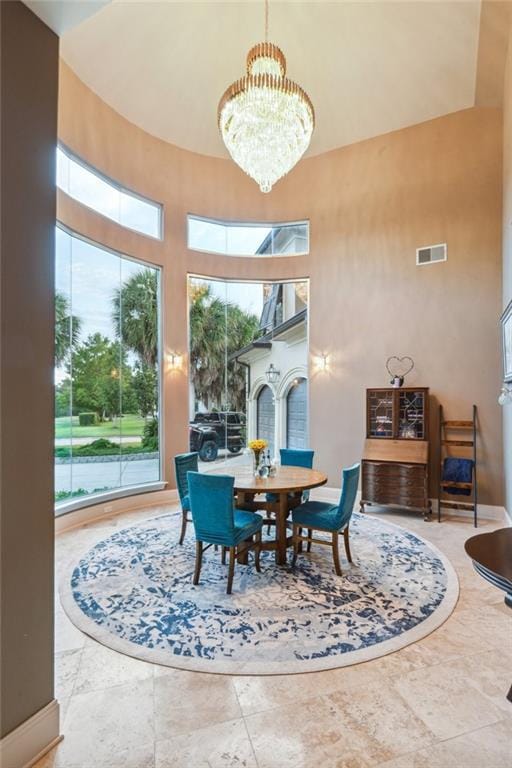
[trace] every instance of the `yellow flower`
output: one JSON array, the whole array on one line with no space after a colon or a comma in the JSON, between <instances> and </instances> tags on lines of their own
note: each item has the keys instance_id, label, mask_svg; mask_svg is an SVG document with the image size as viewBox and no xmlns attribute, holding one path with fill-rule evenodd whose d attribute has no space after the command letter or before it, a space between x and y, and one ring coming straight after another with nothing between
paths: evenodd
<instances>
[{"instance_id":1,"label":"yellow flower","mask_svg":"<svg viewBox=\"0 0 512 768\"><path fill-rule=\"evenodd\" d=\"M263 439L255 439L257 440L253 440L249 441L248 445L250 449L256 452L260 451L264 449L268 446L268 444L267 440Z\"/></svg>"}]
</instances>

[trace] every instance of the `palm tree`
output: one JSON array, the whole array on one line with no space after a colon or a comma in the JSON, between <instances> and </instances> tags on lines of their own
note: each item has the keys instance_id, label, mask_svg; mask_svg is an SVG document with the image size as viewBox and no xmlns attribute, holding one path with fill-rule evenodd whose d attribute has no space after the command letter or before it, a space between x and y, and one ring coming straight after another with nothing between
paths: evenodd
<instances>
[{"instance_id":1,"label":"palm tree","mask_svg":"<svg viewBox=\"0 0 512 768\"><path fill-rule=\"evenodd\" d=\"M190 291L190 370L196 398L204 403L207 409L227 407L236 410L243 410L245 403L246 369L235 363L228 363L229 356L249 343L257 336L259 324L257 317L246 312L235 304L227 303L212 295L211 287L207 284L193 285Z\"/></svg>"},{"instance_id":2,"label":"palm tree","mask_svg":"<svg viewBox=\"0 0 512 768\"><path fill-rule=\"evenodd\" d=\"M79 338L81 327L81 320L77 316L69 314L69 302L66 296L58 290L55 295L55 366L58 367L66 361L72 349L76 347Z\"/></svg>"},{"instance_id":3,"label":"palm tree","mask_svg":"<svg viewBox=\"0 0 512 768\"><path fill-rule=\"evenodd\" d=\"M133 275L124 282L120 289L116 290L113 299L113 319L117 337L121 340L124 346L136 353L142 363L152 368L156 366L158 358L158 280L156 270L147 268Z\"/></svg>"},{"instance_id":4,"label":"palm tree","mask_svg":"<svg viewBox=\"0 0 512 768\"><path fill-rule=\"evenodd\" d=\"M227 352L228 360L231 355L244 347L256 338L259 332L259 319L255 316L244 311L238 305L230 304L227 308ZM237 411L245 411L246 402L247 368L234 361L228 363L227 376L227 385L228 395L226 405L231 409Z\"/></svg>"},{"instance_id":5,"label":"palm tree","mask_svg":"<svg viewBox=\"0 0 512 768\"><path fill-rule=\"evenodd\" d=\"M225 362L226 358L225 328L226 324L225 318L226 314L225 304L218 298L212 296L211 287L205 284L191 287L190 298L190 370L196 398L204 403L207 408L220 406L225 388L224 383Z\"/></svg>"}]
</instances>

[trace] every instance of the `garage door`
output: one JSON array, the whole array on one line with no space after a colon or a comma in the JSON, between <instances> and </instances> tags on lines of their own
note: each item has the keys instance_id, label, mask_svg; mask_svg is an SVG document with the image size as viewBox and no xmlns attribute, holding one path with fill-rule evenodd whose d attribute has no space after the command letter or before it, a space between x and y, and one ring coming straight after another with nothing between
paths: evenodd
<instances>
[{"instance_id":1,"label":"garage door","mask_svg":"<svg viewBox=\"0 0 512 768\"><path fill-rule=\"evenodd\" d=\"M298 383L291 387L287 397L287 448L293 448L304 449L308 447L307 423L307 379L301 378Z\"/></svg>"},{"instance_id":2,"label":"garage door","mask_svg":"<svg viewBox=\"0 0 512 768\"><path fill-rule=\"evenodd\" d=\"M257 400L257 437L268 441L271 454L273 457L274 451L275 415L275 409L271 388L265 385L260 391Z\"/></svg>"}]
</instances>

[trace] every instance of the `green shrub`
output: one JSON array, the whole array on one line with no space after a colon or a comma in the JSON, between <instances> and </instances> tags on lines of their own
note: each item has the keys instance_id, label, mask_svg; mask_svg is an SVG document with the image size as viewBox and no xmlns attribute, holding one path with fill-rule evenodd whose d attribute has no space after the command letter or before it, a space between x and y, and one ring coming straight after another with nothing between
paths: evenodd
<instances>
[{"instance_id":1,"label":"green shrub","mask_svg":"<svg viewBox=\"0 0 512 768\"><path fill-rule=\"evenodd\" d=\"M159 428L158 419L152 419L146 423L143 431L142 446L145 450L158 451L159 443L158 436Z\"/></svg>"},{"instance_id":2,"label":"green shrub","mask_svg":"<svg viewBox=\"0 0 512 768\"><path fill-rule=\"evenodd\" d=\"M112 490L108 487L104 487L100 488L96 488L92 491L88 491L82 488L79 488L73 491L57 491L55 494L55 502L60 502L71 498Z\"/></svg>"},{"instance_id":3,"label":"green shrub","mask_svg":"<svg viewBox=\"0 0 512 768\"><path fill-rule=\"evenodd\" d=\"M115 451L119 451L119 445L116 443L109 440L105 438L98 438L86 446L81 447L89 447L94 450L103 450L114 449Z\"/></svg>"},{"instance_id":4,"label":"green shrub","mask_svg":"<svg viewBox=\"0 0 512 768\"><path fill-rule=\"evenodd\" d=\"M105 439L99 439L85 445L80 445L72 448L70 445L54 447L54 457L59 458L83 457L92 456L116 456L132 454L149 453L158 450L158 438L152 438L157 442L154 448L151 437L146 446L141 443L123 443L120 445Z\"/></svg>"},{"instance_id":5,"label":"green shrub","mask_svg":"<svg viewBox=\"0 0 512 768\"><path fill-rule=\"evenodd\" d=\"M97 424L97 414L94 412L80 412L79 415L79 426L89 426Z\"/></svg>"}]
</instances>

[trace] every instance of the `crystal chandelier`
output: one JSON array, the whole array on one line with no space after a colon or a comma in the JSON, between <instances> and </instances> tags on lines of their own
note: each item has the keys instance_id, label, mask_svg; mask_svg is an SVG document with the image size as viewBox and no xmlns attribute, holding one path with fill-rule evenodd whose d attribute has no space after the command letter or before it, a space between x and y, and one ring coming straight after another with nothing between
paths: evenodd
<instances>
[{"instance_id":1,"label":"crystal chandelier","mask_svg":"<svg viewBox=\"0 0 512 768\"><path fill-rule=\"evenodd\" d=\"M268 42L268 0L265 1L265 41L254 46L247 55L246 75L230 85L221 98L218 108L218 124L224 142L233 160L252 178L258 183L262 192L270 192L274 183L290 171L303 155L309 144L315 123L314 108L306 92L298 85L286 77L286 60L281 50L275 45Z\"/></svg>"}]
</instances>

